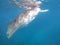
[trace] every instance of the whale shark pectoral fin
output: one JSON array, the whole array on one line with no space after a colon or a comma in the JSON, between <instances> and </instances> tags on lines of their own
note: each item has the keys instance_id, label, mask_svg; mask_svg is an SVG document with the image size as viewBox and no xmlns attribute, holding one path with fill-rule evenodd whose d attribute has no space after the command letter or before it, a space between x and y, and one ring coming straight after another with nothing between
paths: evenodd
<instances>
[{"instance_id":1,"label":"whale shark pectoral fin","mask_svg":"<svg viewBox=\"0 0 60 45\"><path fill-rule=\"evenodd\" d=\"M48 9L42 10L40 8L40 12L45 12L50 11Z\"/></svg>"}]
</instances>

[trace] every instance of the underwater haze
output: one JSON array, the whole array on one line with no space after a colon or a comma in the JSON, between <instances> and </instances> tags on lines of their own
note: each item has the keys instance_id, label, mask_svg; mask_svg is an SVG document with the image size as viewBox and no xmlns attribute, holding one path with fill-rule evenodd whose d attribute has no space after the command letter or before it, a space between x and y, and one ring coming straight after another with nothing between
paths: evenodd
<instances>
[{"instance_id":1,"label":"underwater haze","mask_svg":"<svg viewBox=\"0 0 60 45\"><path fill-rule=\"evenodd\" d=\"M40 0L42 1L41 8L42 9L49 9L49 11L44 13L39 13L35 19L36 20L34 20L30 23L27 25L23 26L16 31L10 39L8 39L6 34L8 25L11 21L15 19L18 15L24 11L24 9L22 8L17 7L19 6L14 5L13 1L11 0L0 0L0 45L60 45L60 0Z\"/></svg>"}]
</instances>

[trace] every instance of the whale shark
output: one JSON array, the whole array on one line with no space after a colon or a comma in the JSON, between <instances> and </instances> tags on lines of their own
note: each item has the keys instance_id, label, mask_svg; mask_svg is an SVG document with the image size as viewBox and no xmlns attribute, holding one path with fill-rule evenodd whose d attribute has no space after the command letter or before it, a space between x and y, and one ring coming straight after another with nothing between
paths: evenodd
<instances>
[{"instance_id":1,"label":"whale shark","mask_svg":"<svg viewBox=\"0 0 60 45\"><path fill-rule=\"evenodd\" d=\"M8 39L12 37L15 32L21 27L24 25L27 25L34 20L39 13L43 12L47 12L49 10L47 9L42 10L40 7L40 5L42 2L41 1L33 0L22 0L23 2L22 3L17 1L18 0L14 0L15 4L18 5L18 6L23 8L26 9L26 10L17 16L12 22L8 24L7 33L6 32L7 36ZM28 5L28 3L29 3L29 4Z\"/></svg>"}]
</instances>

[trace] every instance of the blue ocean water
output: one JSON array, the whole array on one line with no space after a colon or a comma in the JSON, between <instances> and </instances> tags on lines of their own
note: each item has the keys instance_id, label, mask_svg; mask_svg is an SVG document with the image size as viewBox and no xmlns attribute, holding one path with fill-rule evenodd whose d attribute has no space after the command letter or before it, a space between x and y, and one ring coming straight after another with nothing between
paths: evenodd
<instances>
[{"instance_id":1,"label":"blue ocean water","mask_svg":"<svg viewBox=\"0 0 60 45\"><path fill-rule=\"evenodd\" d=\"M8 4L9 0L0 0L0 45L60 45L60 0L47 0L43 1L42 5L41 6L42 9L49 9L49 11L45 13L39 13L35 20L33 21L29 24L28 25L18 29L18 31L16 31L16 32L9 40L7 37L6 33L8 25L12 20L16 18L16 16L17 16L23 11L25 11L23 9L16 6L14 6L9 3Z\"/></svg>"}]
</instances>

